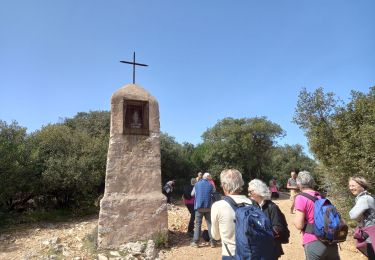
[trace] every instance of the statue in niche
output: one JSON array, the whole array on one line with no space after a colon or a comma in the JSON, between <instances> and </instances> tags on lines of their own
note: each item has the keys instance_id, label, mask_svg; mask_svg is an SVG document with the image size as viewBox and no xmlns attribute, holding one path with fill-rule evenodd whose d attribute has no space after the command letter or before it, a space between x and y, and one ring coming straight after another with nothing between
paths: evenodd
<instances>
[{"instance_id":1,"label":"statue in niche","mask_svg":"<svg viewBox=\"0 0 375 260\"><path fill-rule=\"evenodd\" d=\"M134 110L132 117L132 122L130 123L130 127L133 128L141 128L142 126L142 125L139 114L138 110Z\"/></svg>"},{"instance_id":2,"label":"statue in niche","mask_svg":"<svg viewBox=\"0 0 375 260\"><path fill-rule=\"evenodd\" d=\"M123 134L140 135L149 135L149 129L148 122L149 118L148 111L148 102L144 101L132 100L124 100L124 123Z\"/></svg>"}]
</instances>

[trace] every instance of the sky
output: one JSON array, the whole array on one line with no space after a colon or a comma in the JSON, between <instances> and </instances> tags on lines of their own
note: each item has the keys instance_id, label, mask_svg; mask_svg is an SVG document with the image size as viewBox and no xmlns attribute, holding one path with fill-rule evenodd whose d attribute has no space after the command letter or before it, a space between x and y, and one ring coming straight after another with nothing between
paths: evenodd
<instances>
[{"instance_id":1,"label":"sky","mask_svg":"<svg viewBox=\"0 0 375 260\"><path fill-rule=\"evenodd\" d=\"M0 0L0 119L9 123L15 120L30 133L43 127L74 116L79 112L103 110L110 111L110 96L121 87L132 82L132 66L118 62L122 60L130 60L136 51L136 61L150 66L136 68L136 83L151 93L159 102L161 130L176 138L178 142L200 143L202 133L225 117L239 118L264 116L269 120L280 125L287 134L277 142L281 144L301 144L309 154L307 142L303 132L292 121L299 93L304 88L312 92L319 87L332 92L345 101L349 100L351 90L367 92L375 83L375 1L317 0L239 0L235 1L213 0L194 0L184 1L168 0L138 1L122 0L67 0L61 1L39 0Z\"/></svg>"}]
</instances>

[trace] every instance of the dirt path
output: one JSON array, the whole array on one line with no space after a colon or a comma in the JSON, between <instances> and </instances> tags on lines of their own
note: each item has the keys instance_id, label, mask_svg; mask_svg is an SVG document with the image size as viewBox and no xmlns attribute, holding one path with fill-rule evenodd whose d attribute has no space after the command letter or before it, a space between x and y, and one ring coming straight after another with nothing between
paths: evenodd
<instances>
[{"instance_id":1,"label":"dirt path","mask_svg":"<svg viewBox=\"0 0 375 260\"><path fill-rule=\"evenodd\" d=\"M68 222L52 223L22 224L8 230L4 233L0 233L0 259L9 260L28 259L32 260L37 259L62 259L85 260L98 259L98 252L96 250L94 241L96 236L97 216L86 218ZM191 239L186 233L189 214L185 206L180 204L175 205L168 209L170 237L170 249L162 250L160 254L160 259L173 260L187 260L194 259L221 260L221 249L219 245L217 248L210 248L208 244L204 245L199 248L193 248L189 246ZM285 214L291 231L290 243L282 246L286 254L280 258L283 260L299 260L304 259L304 255L303 248L301 244L301 234L296 230L292 224L293 215L289 213L290 203L287 195L283 194L281 198L275 202ZM356 260L367 259L355 251L354 242L349 235L348 241L342 244L340 254L342 260ZM126 258L108 258L111 259L128 259ZM205 222L202 227L205 228Z\"/></svg>"},{"instance_id":2,"label":"dirt path","mask_svg":"<svg viewBox=\"0 0 375 260\"><path fill-rule=\"evenodd\" d=\"M221 259L221 247L214 248L210 248L209 245L205 245L199 248L193 248L189 246L191 239L186 233L189 214L186 208L182 205L178 205L169 210L169 227L172 232L171 237L171 249L162 253L162 258L168 260L174 260L179 259L183 260L194 259L217 260ZM284 255L279 259L284 260L300 260L304 259L304 252L301 243L301 233L291 224L294 216L290 212L290 203L288 194L282 194L280 199L275 201L285 215L290 228L291 235L289 244L283 245ZM347 242L341 244L340 256L342 260L355 260L368 259L356 251L354 244L356 242L349 237Z\"/></svg>"}]
</instances>

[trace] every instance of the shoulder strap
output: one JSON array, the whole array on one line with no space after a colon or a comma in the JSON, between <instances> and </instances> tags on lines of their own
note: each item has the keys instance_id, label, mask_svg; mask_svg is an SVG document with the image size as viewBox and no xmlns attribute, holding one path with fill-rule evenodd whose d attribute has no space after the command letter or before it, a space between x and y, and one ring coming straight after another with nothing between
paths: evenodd
<instances>
[{"instance_id":1,"label":"shoulder strap","mask_svg":"<svg viewBox=\"0 0 375 260\"><path fill-rule=\"evenodd\" d=\"M304 226L303 231L307 233L314 234L314 224L308 223L307 222ZM303 196L309 199L315 203L318 199L318 198L307 193L303 192L299 193L299 195Z\"/></svg>"},{"instance_id":2,"label":"shoulder strap","mask_svg":"<svg viewBox=\"0 0 375 260\"><path fill-rule=\"evenodd\" d=\"M303 231L307 233L314 234L314 224L308 223L304 225ZM318 199L318 198L307 193L302 192L298 194L302 196L303 196L311 200L315 203Z\"/></svg>"},{"instance_id":3,"label":"shoulder strap","mask_svg":"<svg viewBox=\"0 0 375 260\"><path fill-rule=\"evenodd\" d=\"M238 207L237 203L234 200L234 199L229 196L224 196L223 199L224 200L232 207L235 212ZM232 259L235 259L233 255L231 253L226 243L223 242L226 249L229 255Z\"/></svg>"},{"instance_id":4,"label":"shoulder strap","mask_svg":"<svg viewBox=\"0 0 375 260\"><path fill-rule=\"evenodd\" d=\"M255 203L252 199L252 204L251 204L244 202L240 203L236 203L234 199L229 196L224 196L223 199L224 200L232 207L235 212L237 209L237 208L245 206L257 206L259 209L259 205Z\"/></svg>"},{"instance_id":5,"label":"shoulder strap","mask_svg":"<svg viewBox=\"0 0 375 260\"><path fill-rule=\"evenodd\" d=\"M313 201L314 202L315 202L319 199L318 198L307 193L303 192L299 193L299 195L301 195Z\"/></svg>"},{"instance_id":6,"label":"shoulder strap","mask_svg":"<svg viewBox=\"0 0 375 260\"><path fill-rule=\"evenodd\" d=\"M233 255L231 253L227 245L227 244L224 243L226 249L229 255L232 259L235 259Z\"/></svg>"},{"instance_id":7,"label":"shoulder strap","mask_svg":"<svg viewBox=\"0 0 375 260\"><path fill-rule=\"evenodd\" d=\"M224 197L223 199L232 207L235 212L238 207L237 203L234 201L234 199L229 196L224 196Z\"/></svg>"}]
</instances>

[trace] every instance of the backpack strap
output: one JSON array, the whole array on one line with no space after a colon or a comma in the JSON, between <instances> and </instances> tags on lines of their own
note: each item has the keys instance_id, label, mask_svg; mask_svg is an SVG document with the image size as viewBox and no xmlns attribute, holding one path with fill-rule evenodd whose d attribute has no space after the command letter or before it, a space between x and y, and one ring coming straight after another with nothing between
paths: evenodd
<instances>
[{"instance_id":1,"label":"backpack strap","mask_svg":"<svg viewBox=\"0 0 375 260\"><path fill-rule=\"evenodd\" d=\"M303 192L302 192L298 194L302 196L303 196L311 200L315 203L316 200L317 202L318 198L307 193Z\"/></svg>"},{"instance_id":2,"label":"backpack strap","mask_svg":"<svg viewBox=\"0 0 375 260\"><path fill-rule=\"evenodd\" d=\"M235 210L239 207L238 205L234 200L234 199L229 196L224 196L223 199L224 200L231 206L234 211L237 211ZM224 243L224 245L229 255L233 260L234 258L234 257L231 253L227 245L227 244Z\"/></svg>"},{"instance_id":3,"label":"backpack strap","mask_svg":"<svg viewBox=\"0 0 375 260\"><path fill-rule=\"evenodd\" d=\"M227 245L227 244L224 243L226 249L229 255L232 259L236 259L235 258L231 253Z\"/></svg>"},{"instance_id":4,"label":"backpack strap","mask_svg":"<svg viewBox=\"0 0 375 260\"><path fill-rule=\"evenodd\" d=\"M234 199L229 196L224 196L223 199L232 207L235 212L236 210L239 206L234 200Z\"/></svg>"},{"instance_id":5,"label":"backpack strap","mask_svg":"<svg viewBox=\"0 0 375 260\"><path fill-rule=\"evenodd\" d=\"M235 212L237 208L249 205L255 205L259 207L259 206L255 201L251 200L252 202L252 204L244 203L236 203L233 198L232 198L229 196L224 196L222 199L226 201L233 209Z\"/></svg>"},{"instance_id":6,"label":"backpack strap","mask_svg":"<svg viewBox=\"0 0 375 260\"><path fill-rule=\"evenodd\" d=\"M305 223L305 227L304 225L303 231L310 234L314 234L314 224L308 223L306 225ZM302 192L298 194L302 196L303 196L309 199L315 203L318 199L318 198L307 193Z\"/></svg>"}]
</instances>

